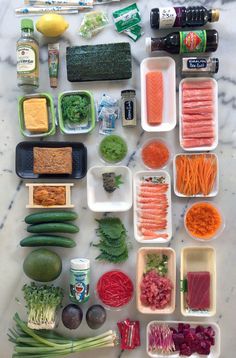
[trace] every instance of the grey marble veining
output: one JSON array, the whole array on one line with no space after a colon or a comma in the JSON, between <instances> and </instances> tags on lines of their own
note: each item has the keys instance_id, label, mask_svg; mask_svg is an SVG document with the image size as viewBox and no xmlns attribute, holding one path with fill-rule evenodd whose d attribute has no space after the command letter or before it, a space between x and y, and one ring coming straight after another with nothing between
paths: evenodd
<instances>
[{"instance_id":1,"label":"grey marble veining","mask_svg":"<svg viewBox=\"0 0 236 358\"><path fill-rule=\"evenodd\" d=\"M65 47L69 45L83 44L87 43L79 37L78 30L83 14L66 16L70 24L70 28L60 40L61 61L59 86L57 90L49 89L47 61L47 42L40 35L40 87L38 91L50 91L56 100L57 93L66 90L78 88L92 90L97 101L104 92L119 97L122 89L132 87L137 90L138 106L138 113L140 113L140 89L139 64L147 55L145 51L145 36L156 33L149 28L149 11L153 6L184 5L192 5L201 4L207 7L219 7L221 11L220 22L210 25L219 31L220 45L216 54L220 59L220 72L215 76L219 86L219 145L216 151L220 161L220 193L214 200L223 211L226 221L226 227L222 236L210 244L216 248L217 258L217 315L211 319L220 324L222 336L222 351L221 358L236 358L236 344L235 336L236 326L235 314L236 308L236 241L235 237L236 227L236 178L235 174L236 162L236 78L235 64L236 44L236 1L224 0L220 1L209 0L193 1L174 0L170 1L159 0L138 0L137 3L141 10L145 35L136 43L131 42L133 61L133 77L129 82L107 83L93 83L71 84L66 80L65 65ZM27 191L22 180L15 175L15 147L18 142L26 140L20 135L17 112L17 97L22 94L16 85L16 60L15 47L17 39L20 35L20 19L15 16L13 9L22 6L24 0L1 0L0 13L0 278L0 348L0 358L11 358L12 348L7 339L6 334L8 327L12 327L12 315L17 311L25 315L23 300L16 302L15 297L21 298L21 287L27 280L22 271L22 263L29 249L19 248L19 240L26 235L23 219L28 212L25 208L27 201ZM81 230L77 238L79 244L73 250L59 249L55 250L63 257L64 272L56 283L61 284L68 289L68 271L70 258L78 256L88 256L92 261L92 284L95 284L100 274L113 266L96 263L97 250L91 246L96 240L94 219L101 216L91 212L87 207L86 188L86 180L77 181L73 191L73 201L80 216L79 223ZM131 352L124 352L121 356L119 349L102 350L95 353L98 358L110 357L115 358L121 357L142 358L146 357L145 348L145 325L152 319L183 319L180 313L179 290L177 290L177 305L175 313L170 316L145 316L137 313L134 301L127 309L120 312L109 311L106 324L99 332L107 328L115 328L117 320L128 317L140 319L142 328L142 348ZM184 214L191 199L181 199L172 194L173 208L173 238L169 244L177 252L177 272L179 272L180 252L182 247L190 245L200 245L188 237L183 226ZM118 131L129 140L129 155L125 163L134 172L142 168L139 157L139 149L144 140L152 135L142 132L140 124L134 129L124 129L119 126ZM71 137L58 134L48 140L74 140L83 141L88 149L88 167L101 163L97 154L98 137L96 129L92 135ZM136 252L139 246L133 238L132 209L128 212L119 214L128 229L133 248L128 262L120 266L135 279ZM115 33L112 23L89 43L101 43L113 41L129 41L127 37ZM178 125L172 132L160 134L173 145L175 153L181 152L178 140ZM84 322L76 335L93 334ZM111 18L111 12L120 7L119 3L103 6ZM180 79L180 57L176 56L178 80ZM84 358L93 357L94 353L87 352L79 356ZM97 302L93 294L89 304ZM171 166L167 168L172 176ZM125 4L133 1L124 1Z\"/></svg>"}]
</instances>

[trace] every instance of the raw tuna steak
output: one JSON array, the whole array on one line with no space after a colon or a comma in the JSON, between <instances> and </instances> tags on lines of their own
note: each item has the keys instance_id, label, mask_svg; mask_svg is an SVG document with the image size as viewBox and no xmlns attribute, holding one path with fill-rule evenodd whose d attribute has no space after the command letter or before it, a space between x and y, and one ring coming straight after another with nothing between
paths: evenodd
<instances>
[{"instance_id":1,"label":"raw tuna steak","mask_svg":"<svg viewBox=\"0 0 236 358\"><path fill-rule=\"evenodd\" d=\"M188 272L187 275L187 282L188 288L187 299L187 303L190 309L195 310L208 310L210 307L210 273L208 272Z\"/></svg>"}]
</instances>

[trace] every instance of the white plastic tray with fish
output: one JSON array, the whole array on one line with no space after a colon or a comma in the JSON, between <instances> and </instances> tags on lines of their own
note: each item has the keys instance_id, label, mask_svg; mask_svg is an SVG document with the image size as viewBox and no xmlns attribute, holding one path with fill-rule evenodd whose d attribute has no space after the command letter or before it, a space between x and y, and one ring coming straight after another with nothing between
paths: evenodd
<instances>
[{"instance_id":1,"label":"white plastic tray with fish","mask_svg":"<svg viewBox=\"0 0 236 358\"><path fill-rule=\"evenodd\" d=\"M215 79L207 77L192 77L190 78L186 78L181 80L179 86L179 137L180 145L184 150L192 152L193 151L197 152L202 151L214 150L217 147L218 143L218 85ZM188 148L183 145L182 120L182 96L183 84L189 82L200 82L203 81L208 81L212 82L213 86L214 98L214 111L213 115L215 138L213 144L210 146L204 146L194 147Z\"/></svg>"},{"instance_id":2,"label":"white plastic tray with fish","mask_svg":"<svg viewBox=\"0 0 236 358\"><path fill-rule=\"evenodd\" d=\"M148 132L163 132L170 131L174 129L176 125L176 76L175 61L170 57L153 57L151 58L147 58L143 60L140 67L141 75L141 124L143 129ZM163 119L161 124L155 125L151 125L148 123L147 108L146 78L147 73L153 71L161 71L163 75L163 82L164 86L163 91Z\"/></svg>"},{"instance_id":3,"label":"white plastic tray with fish","mask_svg":"<svg viewBox=\"0 0 236 358\"><path fill-rule=\"evenodd\" d=\"M177 186L177 177L176 164L176 160L178 156L183 156L202 155L207 153L193 153L189 154L185 153L179 153L175 155L173 161L173 180L174 184L173 186L175 195L179 197L205 197L203 198L211 197L216 197L219 191L219 161L218 156L214 153L210 153L211 155L215 157L217 165L217 170L215 182L212 191L207 195L200 194L194 195L185 195L178 191Z\"/></svg>"},{"instance_id":4,"label":"white plastic tray with fish","mask_svg":"<svg viewBox=\"0 0 236 358\"><path fill-rule=\"evenodd\" d=\"M211 351L209 355L200 355L197 353L192 354L190 357L193 358L199 358L203 357L212 358L218 358L220 357L221 349L221 336L220 329L219 325L214 322L206 322L198 321L200 322L182 321L152 321L147 325L146 332L146 350L148 355L153 358L159 358L168 357L173 358L184 357L186 356L180 356L178 352L174 352L169 354L153 353L149 352L148 348L148 344L149 330L150 325L155 323L160 325L164 324L169 326L175 328L177 327L179 323L190 324L192 328L195 328L200 325L204 327L208 327L211 326L215 332L215 345L211 347Z\"/></svg>"},{"instance_id":5,"label":"white plastic tray with fish","mask_svg":"<svg viewBox=\"0 0 236 358\"><path fill-rule=\"evenodd\" d=\"M180 277L181 283L186 277L188 272L193 272L206 271L210 273L210 305L209 310L205 311L196 310L196 311L189 309L186 298L188 297L185 292L180 291L180 296L181 312L183 316L188 317L213 317L216 313L216 295L217 291L216 284L216 253L214 248L210 246L200 246L202 247L194 246L190 246L182 249L181 252Z\"/></svg>"},{"instance_id":6,"label":"white plastic tray with fish","mask_svg":"<svg viewBox=\"0 0 236 358\"><path fill-rule=\"evenodd\" d=\"M167 171L161 170L156 171L141 171L137 172L134 176L133 183L134 201L133 205L134 215L134 235L136 240L141 243L149 243L156 244L154 243L163 244L167 243L171 240L172 234L172 224L171 201L171 180L170 176ZM157 238L155 239L145 240L141 238L143 237L139 234L138 227L138 212L137 214L138 208L137 204L138 192L138 188L140 184L143 177L153 177L151 176L160 177L164 177L165 181L168 185L168 189L166 193L167 197L168 204L167 215L167 226L166 230L162 231L157 231ZM168 236L166 239L162 238L158 234L167 234Z\"/></svg>"}]
</instances>

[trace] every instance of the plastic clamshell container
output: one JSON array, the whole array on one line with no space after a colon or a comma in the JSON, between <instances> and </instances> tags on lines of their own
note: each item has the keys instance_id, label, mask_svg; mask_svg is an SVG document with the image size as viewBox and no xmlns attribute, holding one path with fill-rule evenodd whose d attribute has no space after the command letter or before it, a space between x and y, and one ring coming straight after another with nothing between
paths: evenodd
<instances>
[{"instance_id":1,"label":"plastic clamshell container","mask_svg":"<svg viewBox=\"0 0 236 358\"><path fill-rule=\"evenodd\" d=\"M148 355L149 356L153 358L159 358L168 357L175 358L184 357L186 356L181 356L180 357L179 352L175 352L163 355L162 353L155 353L149 352L148 346L149 338L149 329L151 325L156 323L156 324L160 325L164 324L169 326L175 328L177 327L179 323L187 324L191 324L191 328L195 328L200 325L204 327L208 327L211 326L215 332L215 345L211 346L211 350L209 355L201 355L197 353L192 354L190 358L201 358L205 357L210 358L218 358L220 357L221 349L221 335L220 328L218 324L214 322L206 322L198 321L200 322L182 321L152 321L148 323L146 330L146 351Z\"/></svg>"},{"instance_id":2,"label":"plastic clamshell container","mask_svg":"<svg viewBox=\"0 0 236 358\"><path fill-rule=\"evenodd\" d=\"M35 94L31 94L22 96L18 98L18 113L20 128L21 134L26 137L35 138L50 136L54 135L56 131L55 115L54 104L53 99L51 95L47 93L37 93ZM25 127L24 114L23 105L24 101L33 98L46 98L47 103L48 117L49 130L47 132L43 133L35 133L31 132Z\"/></svg>"},{"instance_id":3,"label":"plastic clamshell container","mask_svg":"<svg viewBox=\"0 0 236 358\"><path fill-rule=\"evenodd\" d=\"M195 311L188 308L186 300L187 294L181 290L180 294L181 308L181 312L183 316L188 317L213 317L216 313L216 256L215 249L211 246L205 247L189 246L191 247L186 247L181 250L180 276L181 284L185 280L188 272L193 272L206 271L210 273L210 307L208 311Z\"/></svg>"},{"instance_id":4,"label":"plastic clamshell container","mask_svg":"<svg viewBox=\"0 0 236 358\"><path fill-rule=\"evenodd\" d=\"M217 172L216 176L215 183L211 192L207 195L200 194L194 195L185 195L178 191L177 188L177 181L176 164L176 160L178 156L182 156L203 155L207 155L207 153L193 153L189 154L185 153L179 153L175 155L173 161L173 174L174 188L174 192L176 196L181 197L203 197L201 198L213 197L217 196L217 195L219 191L219 161L218 156L214 153L208 153L212 156L215 157L217 165Z\"/></svg>"},{"instance_id":5,"label":"plastic clamshell container","mask_svg":"<svg viewBox=\"0 0 236 358\"><path fill-rule=\"evenodd\" d=\"M74 208L74 205L71 204L71 188L75 185L72 183L26 183L26 187L28 187L29 191L29 202L27 206L26 204L26 208L38 209L40 208L44 209L48 209L61 208L61 209L66 208ZM57 187L65 187L66 201L65 205L52 205L48 206L38 205L34 203L33 196L34 187L46 187L45 186L50 187L48 186Z\"/></svg>"},{"instance_id":6,"label":"plastic clamshell container","mask_svg":"<svg viewBox=\"0 0 236 358\"><path fill-rule=\"evenodd\" d=\"M59 94L58 99L58 112L59 126L62 133L67 134L72 134L72 135L89 133L90 132L94 129L95 125L95 118L96 116L95 111L95 107L94 98L91 92L82 90L77 90L75 91L66 91ZM69 125L65 121L63 117L62 108L62 101L65 96L73 96L75 95L79 95L88 97L90 101L89 112L88 119L82 124L73 124Z\"/></svg>"},{"instance_id":7,"label":"plastic clamshell container","mask_svg":"<svg viewBox=\"0 0 236 358\"><path fill-rule=\"evenodd\" d=\"M188 77L190 78L185 78L180 81L179 88L179 135L180 145L182 149L187 151L194 152L214 150L217 147L218 143L218 85L216 80L212 78L208 77ZM210 146L203 146L187 148L183 145L182 123L182 87L184 83L189 82L200 82L205 80L207 81L211 81L213 85L214 97L214 111L213 118L214 122L215 138L214 143Z\"/></svg>"},{"instance_id":8,"label":"plastic clamshell container","mask_svg":"<svg viewBox=\"0 0 236 358\"><path fill-rule=\"evenodd\" d=\"M176 295L176 255L175 251L171 248L149 247L143 247L138 250L137 256L136 269L136 303L137 309L140 313L147 314L171 314L175 311ZM169 259L168 260L168 272L166 276L170 279L173 285L170 304L164 309L159 309L153 310L149 307L145 306L141 303L140 296L141 291L140 286L143 276L145 269L145 256L148 254L167 255Z\"/></svg>"},{"instance_id":9,"label":"plastic clamshell container","mask_svg":"<svg viewBox=\"0 0 236 358\"><path fill-rule=\"evenodd\" d=\"M151 132L163 132L170 131L175 128L176 124L176 76L175 61L170 57L150 57L152 58L147 58L142 61L140 69L141 71L141 124L144 131ZM161 124L157 125L151 125L148 123L147 112L147 105L146 82L146 74L151 71L160 71L163 73L164 93L163 116L163 120Z\"/></svg>"},{"instance_id":10,"label":"plastic clamshell container","mask_svg":"<svg viewBox=\"0 0 236 358\"><path fill-rule=\"evenodd\" d=\"M131 170L127 167L123 166L94 166L89 169L87 175L87 194L88 206L91 211L98 212L119 212L128 211L132 206L133 197L132 194L132 174ZM113 172L117 175L122 175L121 179L123 184L112 193L107 193L103 187L103 181L102 174L112 172Z\"/></svg>"},{"instance_id":11,"label":"plastic clamshell container","mask_svg":"<svg viewBox=\"0 0 236 358\"><path fill-rule=\"evenodd\" d=\"M133 181L133 196L134 200L133 209L134 221L133 219L134 227L134 235L136 240L141 243L150 244L163 244L167 243L171 240L172 234L172 220L171 189L171 180L170 176L167 171L162 170L158 170L154 171L146 170L148 171L140 171L135 173ZM169 186L167 192L167 197L169 205L167 215L167 230L158 232L162 234L164 233L169 235L166 239L159 237L157 231L157 239L143 240L141 235L139 234L137 225L138 223L138 216L137 212L138 208L137 201L138 187L143 177L150 177L155 176L161 177L162 175L165 179L165 181Z\"/></svg>"}]
</instances>

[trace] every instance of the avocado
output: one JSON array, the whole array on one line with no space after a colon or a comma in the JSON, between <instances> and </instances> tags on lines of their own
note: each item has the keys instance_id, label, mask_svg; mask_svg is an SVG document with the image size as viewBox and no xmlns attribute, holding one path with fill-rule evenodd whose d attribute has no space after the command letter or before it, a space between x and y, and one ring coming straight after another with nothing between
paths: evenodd
<instances>
[{"instance_id":1,"label":"avocado","mask_svg":"<svg viewBox=\"0 0 236 358\"><path fill-rule=\"evenodd\" d=\"M24 261L23 266L24 273L31 279L36 281L43 282L47 282L55 280L60 274L62 270L62 261L59 255L52 251L47 249L42 248L33 251L27 255Z\"/></svg>"}]
</instances>

